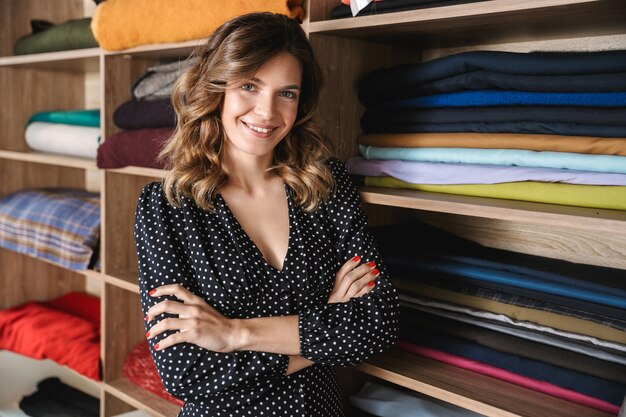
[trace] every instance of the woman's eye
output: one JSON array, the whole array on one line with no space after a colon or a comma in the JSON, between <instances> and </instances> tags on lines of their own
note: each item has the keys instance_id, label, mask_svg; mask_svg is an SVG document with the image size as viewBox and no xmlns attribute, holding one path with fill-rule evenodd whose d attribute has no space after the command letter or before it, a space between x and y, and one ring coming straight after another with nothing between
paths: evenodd
<instances>
[{"instance_id":1,"label":"woman's eye","mask_svg":"<svg viewBox=\"0 0 626 417\"><path fill-rule=\"evenodd\" d=\"M293 99L297 98L297 94L295 92L286 90L281 92L280 95L282 97L290 99Z\"/></svg>"},{"instance_id":2,"label":"woman's eye","mask_svg":"<svg viewBox=\"0 0 626 417\"><path fill-rule=\"evenodd\" d=\"M255 87L253 84L247 83L248 84L243 84L241 87L242 90L247 91L254 91Z\"/></svg>"}]
</instances>

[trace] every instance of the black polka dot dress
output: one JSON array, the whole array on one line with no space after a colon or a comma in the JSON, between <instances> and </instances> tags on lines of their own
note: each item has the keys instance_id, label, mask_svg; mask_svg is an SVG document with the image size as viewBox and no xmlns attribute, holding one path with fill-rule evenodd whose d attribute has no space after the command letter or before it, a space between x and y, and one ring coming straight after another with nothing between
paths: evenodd
<instances>
[{"instance_id":1,"label":"black polka dot dress","mask_svg":"<svg viewBox=\"0 0 626 417\"><path fill-rule=\"evenodd\" d=\"M135 235L138 256L140 293L144 315L150 307L163 299L150 297L148 291L163 284L179 283L201 297L227 317L236 318L299 315L299 335L302 355L317 364L287 376L288 355L251 351L218 353L187 343L151 352L167 392L185 401L179 416L209 417L272 416L324 417L344 416L333 366L353 365L383 351L397 339L398 297L388 280L386 268L366 227L366 216L362 210L360 197L340 162L332 159L329 164L336 181L336 187L331 200L312 213L304 213L294 202L292 190L286 186L289 211L289 244L283 267L280 271L269 265L218 194L213 213L198 208L193 202L187 201L178 209L166 201L160 182L149 184L142 191L136 212ZM362 262L375 261L380 272L372 292L344 303L327 304L337 269L355 255L362 256ZM170 333L166 332L150 340L151 348ZM147 324L148 328L165 317L161 316Z\"/></svg>"}]
</instances>

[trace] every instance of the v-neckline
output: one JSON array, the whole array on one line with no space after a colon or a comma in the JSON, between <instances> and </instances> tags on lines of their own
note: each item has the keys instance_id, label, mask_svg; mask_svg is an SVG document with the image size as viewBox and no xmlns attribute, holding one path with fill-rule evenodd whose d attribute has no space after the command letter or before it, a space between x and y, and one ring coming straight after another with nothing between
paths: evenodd
<instances>
[{"instance_id":1,"label":"v-neckline","mask_svg":"<svg viewBox=\"0 0 626 417\"><path fill-rule=\"evenodd\" d=\"M220 199L226 211L233 221L238 231L244 239L247 244L251 246L252 250L260 261L268 268L274 272L279 274L284 271L291 251L292 241L292 231L293 227L292 222L292 204L290 196L289 187L284 183L284 190L288 208L288 236L287 249L282 262L281 268L279 269L269 263L257 245L246 231L230 208L220 192L217 193L218 198Z\"/></svg>"}]
</instances>

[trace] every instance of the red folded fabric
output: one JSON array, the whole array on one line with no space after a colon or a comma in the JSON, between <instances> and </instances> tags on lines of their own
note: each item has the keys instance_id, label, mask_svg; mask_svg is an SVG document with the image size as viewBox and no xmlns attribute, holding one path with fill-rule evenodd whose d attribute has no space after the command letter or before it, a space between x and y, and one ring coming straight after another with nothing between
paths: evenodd
<instances>
[{"instance_id":1,"label":"red folded fabric","mask_svg":"<svg viewBox=\"0 0 626 417\"><path fill-rule=\"evenodd\" d=\"M78 292L72 292L52 300L42 303L47 306L84 319L88 321L98 328L100 328L101 310L100 300L98 297L84 293Z\"/></svg>"},{"instance_id":2,"label":"red folded fabric","mask_svg":"<svg viewBox=\"0 0 626 417\"><path fill-rule=\"evenodd\" d=\"M540 392L593 408L618 415L620 408L608 402L578 392L563 388L547 382L533 379L499 368L477 361L460 357L449 353L399 340L395 343L399 349L445 363L486 375Z\"/></svg>"},{"instance_id":3,"label":"red folded fabric","mask_svg":"<svg viewBox=\"0 0 626 417\"><path fill-rule=\"evenodd\" d=\"M173 133L175 129L169 128L152 128L148 129L143 129L127 130L119 132L107 138L100 146L97 153L97 167L105 169L109 169L122 168L128 166L135 166L160 169L164 169L164 163L158 160L158 155L168 139Z\"/></svg>"},{"instance_id":4,"label":"red folded fabric","mask_svg":"<svg viewBox=\"0 0 626 417\"><path fill-rule=\"evenodd\" d=\"M144 340L135 346L127 356L123 365L123 375L133 383L154 394L162 398L178 405L182 405L185 403L172 396L165 390L155 365L151 356L148 343Z\"/></svg>"},{"instance_id":5,"label":"red folded fabric","mask_svg":"<svg viewBox=\"0 0 626 417\"><path fill-rule=\"evenodd\" d=\"M18 306L0 311L0 349L4 349L37 359L49 359L66 366L94 380L100 380L100 347L99 328L90 321L47 306L43 303L31 302Z\"/></svg>"}]
</instances>

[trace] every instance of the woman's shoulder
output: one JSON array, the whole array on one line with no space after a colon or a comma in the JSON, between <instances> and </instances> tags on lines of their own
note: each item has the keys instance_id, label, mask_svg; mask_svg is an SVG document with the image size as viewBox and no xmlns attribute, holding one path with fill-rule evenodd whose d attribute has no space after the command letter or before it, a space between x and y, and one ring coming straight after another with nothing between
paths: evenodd
<instances>
[{"instance_id":1,"label":"woman's shoulder","mask_svg":"<svg viewBox=\"0 0 626 417\"><path fill-rule=\"evenodd\" d=\"M141 192L138 200L137 211L140 212L150 212L157 213L162 217L177 214L181 211L182 207L178 207L170 203L167 198L163 185L161 181L154 181L144 186Z\"/></svg>"}]
</instances>

